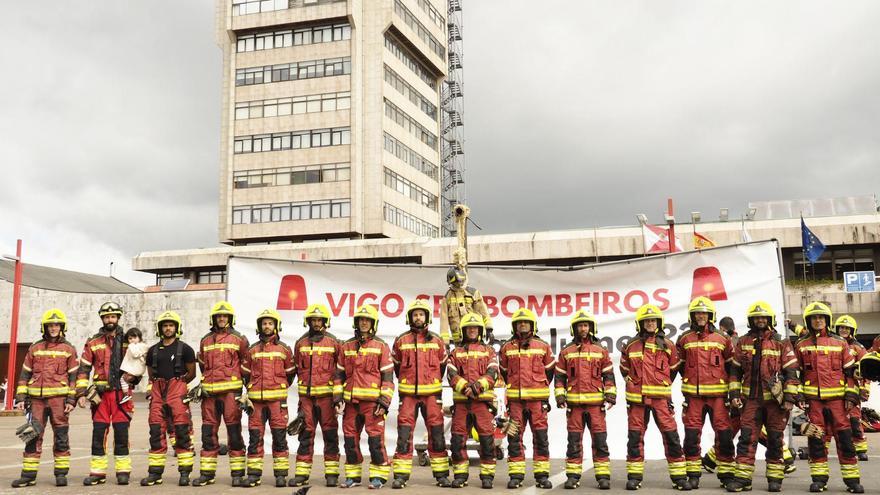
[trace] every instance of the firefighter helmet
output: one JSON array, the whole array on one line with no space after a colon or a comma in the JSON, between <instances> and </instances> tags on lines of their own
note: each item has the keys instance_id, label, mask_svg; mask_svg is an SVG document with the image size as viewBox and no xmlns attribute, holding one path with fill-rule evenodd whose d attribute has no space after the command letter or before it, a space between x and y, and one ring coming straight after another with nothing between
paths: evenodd
<instances>
[{"instance_id":1,"label":"firefighter helmet","mask_svg":"<svg viewBox=\"0 0 880 495\"><path fill-rule=\"evenodd\" d=\"M52 308L44 313L41 318L41 330L45 338L48 333L47 330L47 325L53 323L57 323L61 325L60 336L64 336L66 331L67 323L67 318L64 312L56 308Z\"/></svg>"},{"instance_id":2,"label":"firefighter helmet","mask_svg":"<svg viewBox=\"0 0 880 495\"><path fill-rule=\"evenodd\" d=\"M451 286L456 287L456 288L465 286L467 281L467 276L466 272L462 269L456 266L453 266L448 269L447 274L447 283Z\"/></svg>"},{"instance_id":3,"label":"firefighter helmet","mask_svg":"<svg viewBox=\"0 0 880 495\"><path fill-rule=\"evenodd\" d=\"M124 312L122 307L116 302L109 301L102 304L99 309L98 314L100 318L106 315L110 315L114 314L121 318Z\"/></svg>"},{"instance_id":4,"label":"firefighter helmet","mask_svg":"<svg viewBox=\"0 0 880 495\"><path fill-rule=\"evenodd\" d=\"M576 337L576 332L575 328L578 323L587 322L590 324L590 329L589 333L595 335L597 332L597 321L594 315L591 312L581 309L576 311L570 321L570 333L573 338Z\"/></svg>"},{"instance_id":5,"label":"firefighter helmet","mask_svg":"<svg viewBox=\"0 0 880 495\"><path fill-rule=\"evenodd\" d=\"M324 304L314 303L307 307L303 317L303 326L308 328L308 318L324 318L324 327L325 329L330 327L330 313L328 309Z\"/></svg>"},{"instance_id":6,"label":"firefighter helmet","mask_svg":"<svg viewBox=\"0 0 880 495\"><path fill-rule=\"evenodd\" d=\"M358 318L366 318L372 320L373 324L370 333L374 334L378 331L379 315L377 310L374 306L367 304L368 305L363 305L358 308L354 315L353 323L353 327L356 331L358 329L357 322Z\"/></svg>"},{"instance_id":7,"label":"firefighter helmet","mask_svg":"<svg viewBox=\"0 0 880 495\"><path fill-rule=\"evenodd\" d=\"M515 335L516 331L516 324L520 321L529 321L532 325L532 335L536 335L538 332L537 318L534 312L527 308L521 307L514 312L511 319L512 329Z\"/></svg>"},{"instance_id":8,"label":"firefighter helmet","mask_svg":"<svg viewBox=\"0 0 880 495\"><path fill-rule=\"evenodd\" d=\"M752 318L762 316L767 317L770 323L770 327L775 328L777 324L776 315L771 306L766 301L758 301L749 306L747 313L747 319L749 328L752 328Z\"/></svg>"},{"instance_id":9,"label":"firefighter helmet","mask_svg":"<svg viewBox=\"0 0 880 495\"><path fill-rule=\"evenodd\" d=\"M838 327L843 326L851 328L851 337L854 338L856 337L858 326L857 322L855 318L849 315L841 315L835 322L833 332L840 334L837 330Z\"/></svg>"},{"instance_id":10,"label":"firefighter helmet","mask_svg":"<svg viewBox=\"0 0 880 495\"><path fill-rule=\"evenodd\" d=\"M809 321L810 317L817 315L823 316L826 321L826 327L830 332L833 316L831 310L828 306L820 302L813 302L808 304L803 313L803 318L806 326L811 332L814 331Z\"/></svg>"},{"instance_id":11,"label":"firefighter helmet","mask_svg":"<svg viewBox=\"0 0 880 495\"><path fill-rule=\"evenodd\" d=\"M177 327L176 333L176 337L181 337L183 333L183 325L180 317L175 311L165 311L157 317L156 326L156 334L160 339L163 337L161 329L163 323L169 321L175 323Z\"/></svg>"},{"instance_id":12,"label":"firefighter helmet","mask_svg":"<svg viewBox=\"0 0 880 495\"><path fill-rule=\"evenodd\" d=\"M276 310L266 308L260 313L256 319L257 329L258 336L261 332L262 320L266 318L271 319L275 321L275 334L281 333L281 319L280 315Z\"/></svg>"},{"instance_id":13,"label":"firefighter helmet","mask_svg":"<svg viewBox=\"0 0 880 495\"><path fill-rule=\"evenodd\" d=\"M465 329L468 327L479 327L479 334L478 341L482 343L485 333L485 323L483 317L479 314L473 312L469 312L461 319L459 327L462 335L462 340L467 339Z\"/></svg>"},{"instance_id":14,"label":"firefighter helmet","mask_svg":"<svg viewBox=\"0 0 880 495\"><path fill-rule=\"evenodd\" d=\"M225 301L219 301L212 306L210 314L210 325L213 327L215 324L214 317L218 315L227 315L230 317L230 321L229 326L234 327L235 325L235 317L234 310L232 306L229 302Z\"/></svg>"},{"instance_id":15,"label":"firefighter helmet","mask_svg":"<svg viewBox=\"0 0 880 495\"><path fill-rule=\"evenodd\" d=\"M635 316L635 323L637 332L642 332L642 322L651 319L655 319L659 320L657 328L658 332L663 330L664 322L664 316L662 311L658 306L651 304L645 304L638 309Z\"/></svg>"},{"instance_id":16,"label":"firefighter helmet","mask_svg":"<svg viewBox=\"0 0 880 495\"><path fill-rule=\"evenodd\" d=\"M426 321L425 326L430 325L432 318L432 312L427 300L423 299L416 299L411 303L407 309L406 314L406 324L412 326L412 313L416 310L423 310L426 315Z\"/></svg>"},{"instance_id":17,"label":"firefighter helmet","mask_svg":"<svg viewBox=\"0 0 880 495\"><path fill-rule=\"evenodd\" d=\"M692 323L694 321L693 316L695 313L702 312L708 313L709 317L708 321L713 324L715 323L717 312L714 303L708 298L704 296L699 296L690 302L688 310L689 319Z\"/></svg>"}]
</instances>

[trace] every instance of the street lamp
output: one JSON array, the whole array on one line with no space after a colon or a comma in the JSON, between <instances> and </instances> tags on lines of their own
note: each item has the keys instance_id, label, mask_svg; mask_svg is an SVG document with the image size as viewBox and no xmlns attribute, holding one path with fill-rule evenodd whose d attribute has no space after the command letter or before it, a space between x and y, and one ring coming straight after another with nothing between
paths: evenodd
<instances>
[{"instance_id":1,"label":"street lamp","mask_svg":"<svg viewBox=\"0 0 880 495\"><path fill-rule=\"evenodd\" d=\"M647 222L647 218L645 214L640 213L636 215L636 217L639 223L639 225L644 226Z\"/></svg>"},{"instance_id":2,"label":"street lamp","mask_svg":"<svg viewBox=\"0 0 880 495\"><path fill-rule=\"evenodd\" d=\"M750 220L754 220L757 210L757 208L753 207L748 207L746 215L746 219Z\"/></svg>"},{"instance_id":3,"label":"street lamp","mask_svg":"<svg viewBox=\"0 0 880 495\"><path fill-rule=\"evenodd\" d=\"M720 211L719 220L723 222L724 222L728 221L729 217L729 209L727 208L721 208Z\"/></svg>"},{"instance_id":4,"label":"street lamp","mask_svg":"<svg viewBox=\"0 0 880 495\"><path fill-rule=\"evenodd\" d=\"M693 212L691 212L692 223L696 224L700 222L701 218L701 213L697 211Z\"/></svg>"}]
</instances>

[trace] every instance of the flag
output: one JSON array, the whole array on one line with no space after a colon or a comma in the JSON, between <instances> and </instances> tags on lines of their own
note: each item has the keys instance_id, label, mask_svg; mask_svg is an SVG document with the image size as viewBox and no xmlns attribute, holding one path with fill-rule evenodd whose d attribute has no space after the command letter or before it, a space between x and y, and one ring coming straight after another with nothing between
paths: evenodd
<instances>
[{"instance_id":1,"label":"flag","mask_svg":"<svg viewBox=\"0 0 880 495\"><path fill-rule=\"evenodd\" d=\"M802 216L801 218L802 238L802 249L805 257L809 260L811 264L815 263L820 257L825 250L825 246L806 225Z\"/></svg>"},{"instance_id":2,"label":"flag","mask_svg":"<svg viewBox=\"0 0 880 495\"><path fill-rule=\"evenodd\" d=\"M671 252L669 242L669 232L667 228L660 227L648 224L644 224L643 232L644 248L646 254L663 253ZM682 252L682 246L679 236L675 237L675 252Z\"/></svg>"},{"instance_id":3,"label":"flag","mask_svg":"<svg viewBox=\"0 0 880 495\"><path fill-rule=\"evenodd\" d=\"M712 240L701 234L694 232L693 235L693 242L695 249L699 249L715 247L716 245Z\"/></svg>"}]
</instances>

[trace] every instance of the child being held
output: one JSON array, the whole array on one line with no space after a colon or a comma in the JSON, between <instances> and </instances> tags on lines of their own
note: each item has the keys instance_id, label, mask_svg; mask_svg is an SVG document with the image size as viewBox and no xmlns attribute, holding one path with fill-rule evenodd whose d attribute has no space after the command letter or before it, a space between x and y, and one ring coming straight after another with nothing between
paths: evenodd
<instances>
[{"instance_id":1,"label":"child being held","mask_svg":"<svg viewBox=\"0 0 880 495\"><path fill-rule=\"evenodd\" d=\"M137 327L132 327L125 333L124 338L128 343L128 347L120 367L123 372L120 382L121 389L124 393L124 396L120 403L128 402L131 398L129 391L130 385L135 385L140 382L141 378L146 372L146 356L149 346L143 340L142 333Z\"/></svg>"}]
</instances>

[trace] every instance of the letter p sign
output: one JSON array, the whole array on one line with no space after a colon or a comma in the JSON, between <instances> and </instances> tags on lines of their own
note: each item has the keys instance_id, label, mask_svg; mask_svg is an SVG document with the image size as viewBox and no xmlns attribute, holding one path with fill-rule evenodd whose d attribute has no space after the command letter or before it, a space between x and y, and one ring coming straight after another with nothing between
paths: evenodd
<instances>
[{"instance_id":1,"label":"letter p sign","mask_svg":"<svg viewBox=\"0 0 880 495\"><path fill-rule=\"evenodd\" d=\"M277 310L303 310L307 309L308 301L304 279L298 275L285 275L282 279L280 285L276 307Z\"/></svg>"}]
</instances>

